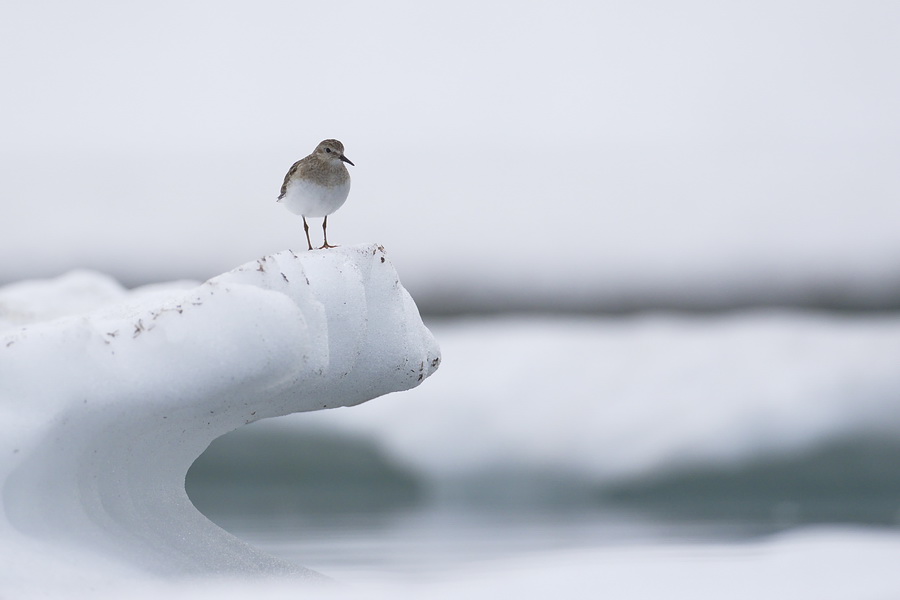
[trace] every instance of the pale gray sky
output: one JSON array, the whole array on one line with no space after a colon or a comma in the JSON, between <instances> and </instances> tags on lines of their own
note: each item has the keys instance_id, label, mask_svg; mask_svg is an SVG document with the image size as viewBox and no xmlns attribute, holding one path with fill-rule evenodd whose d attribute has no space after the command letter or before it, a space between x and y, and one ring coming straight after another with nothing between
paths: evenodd
<instances>
[{"instance_id":1,"label":"pale gray sky","mask_svg":"<svg viewBox=\"0 0 900 600\"><path fill-rule=\"evenodd\" d=\"M78 266L102 269L132 280L209 275L303 241L299 220L273 203L285 171L325 137L339 137L356 165L350 200L329 222L330 240L339 243L383 242L411 287L489 281L499 286L582 284L592 288L647 285L647 281L788 280L834 271L843 279L883 280L900 257L900 202L900 79L897 68L900 4L892 2L632 3L531 2L349 3L255 2L164 2L138 6L107 2L9 2L0 9L0 281L50 275Z\"/></svg>"}]
</instances>

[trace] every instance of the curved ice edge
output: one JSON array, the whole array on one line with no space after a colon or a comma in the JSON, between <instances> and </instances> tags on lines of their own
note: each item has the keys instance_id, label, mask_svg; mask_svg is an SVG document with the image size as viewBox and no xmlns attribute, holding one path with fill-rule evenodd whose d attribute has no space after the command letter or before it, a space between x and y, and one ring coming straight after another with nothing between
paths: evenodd
<instances>
[{"instance_id":1,"label":"curved ice edge","mask_svg":"<svg viewBox=\"0 0 900 600\"><path fill-rule=\"evenodd\" d=\"M185 493L184 480L188 468L213 439L243 425L267 417L357 404L386 393L413 388L437 369L441 352L381 247L375 244L299 254L287 250L253 261L191 289L143 303L122 303L85 315L34 325L0 337L0 466L4 513L0 531L29 538L98 552L144 570L168 574L285 574L316 577L314 572L267 555L220 529L195 509Z\"/></svg>"}]
</instances>

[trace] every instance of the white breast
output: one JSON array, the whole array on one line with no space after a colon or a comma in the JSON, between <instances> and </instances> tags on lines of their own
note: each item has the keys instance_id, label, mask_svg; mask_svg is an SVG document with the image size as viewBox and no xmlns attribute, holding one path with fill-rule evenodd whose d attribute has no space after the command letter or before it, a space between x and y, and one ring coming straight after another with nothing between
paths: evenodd
<instances>
[{"instance_id":1,"label":"white breast","mask_svg":"<svg viewBox=\"0 0 900 600\"><path fill-rule=\"evenodd\" d=\"M348 196L350 188L350 180L343 184L329 187L320 185L299 179L295 179L288 184L285 195L280 201L292 213L309 217L324 217L338 210L344 203Z\"/></svg>"}]
</instances>

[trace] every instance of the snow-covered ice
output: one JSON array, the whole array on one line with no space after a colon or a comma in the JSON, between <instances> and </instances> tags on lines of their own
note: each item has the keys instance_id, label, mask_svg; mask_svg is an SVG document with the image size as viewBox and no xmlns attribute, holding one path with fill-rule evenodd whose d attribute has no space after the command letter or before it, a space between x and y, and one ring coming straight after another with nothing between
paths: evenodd
<instances>
[{"instance_id":1,"label":"snow-covered ice","mask_svg":"<svg viewBox=\"0 0 900 600\"><path fill-rule=\"evenodd\" d=\"M200 285L183 282L126 291L104 276L80 271L51 282L24 282L0 290L3 324L0 370L4 518L0 522L3 594L19 597L38 591L53 597L123 597L217 598L284 597L298 593L296 581L250 579L240 572L289 572L292 566L266 556L207 522L187 501L181 484L187 467L213 437L260 417L356 403L378 393L415 386L430 371L438 349L377 246L361 247L295 256L288 252L262 259ZM736 462L768 453L789 452L846 435L895 434L900 428L897 400L900 323L896 318L760 312L701 318L652 315L621 319L489 319L433 324L448 360L441 375L406 398L387 398L346 411L320 411L270 422L280 427L330 427L376 437L393 456L438 479L503 465L574 471L603 483L687 464ZM741 597L881 597L900 592L891 568L900 540L887 530L825 528L804 530L752 542L621 544L512 557L416 581L396 578L303 590L314 598L495 597L596 597L597 590L635 598L718 596ZM174 572L239 574L235 579L171 580ZM54 286L73 299L59 303Z\"/></svg>"},{"instance_id":2,"label":"snow-covered ice","mask_svg":"<svg viewBox=\"0 0 900 600\"><path fill-rule=\"evenodd\" d=\"M417 386L436 369L441 359L438 347L380 245L363 245L344 249L297 254L286 251L258 259L199 285L177 284L127 291L105 277L81 271L51 282L25 282L0 290L0 476L3 504L0 553L5 590L63 573L86 586L102 577L109 563L120 563L120 569L172 574L237 573L313 573L260 552L212 524L192 506L184 490L185 472L214 438L250 422L289 413L352 406L381 395Z\"/></svg>"}]
</instances>

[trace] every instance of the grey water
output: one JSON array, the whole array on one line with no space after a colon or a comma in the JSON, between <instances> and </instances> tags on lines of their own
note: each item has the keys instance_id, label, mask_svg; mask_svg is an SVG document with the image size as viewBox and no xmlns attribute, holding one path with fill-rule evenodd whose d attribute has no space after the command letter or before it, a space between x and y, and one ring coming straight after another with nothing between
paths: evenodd
<instances>
[{"instance_id":1,"label":"grey water","mask_svg":"<svg viewBox=\"0 0 900 600\"><path fill-rule=\"evenodd\" d=\"M345 515L341 518L326 518L295 520L224 518L218 523L250 543L275 555L345 581L370 579L377 576L433 577L502 560L520 558L524 556L641 542L656 543L686 539L699 542L725 538L740 539L746 533L690 527L667 526L627 514L600 512L560 515L553 512L507 513L483 512L442 507L432 507L423 509L398 511L389 515Z\"/></svg>"},{"instance_id":2,"label":"grey water","mask_svg":"<svg viewBox=\"0 0 900 600\"><path fill-rule=\"evenodd\" d=\"M900 518L900 441L861 436L832 443L798 455L762 458L737 467L670 472L612 485L549 473L508 470L440 480L394 463L375 441L323 430L294 435L288 430L261 423L245 427L215 441L189 471L186 486L192 501L210 519L239 537L275 555L347 582L381 576L432 577L454 570L533 554L634 544L733 542L747 541L801 527L836 524L896 529Z\"/></svg>"}]
</instances>

